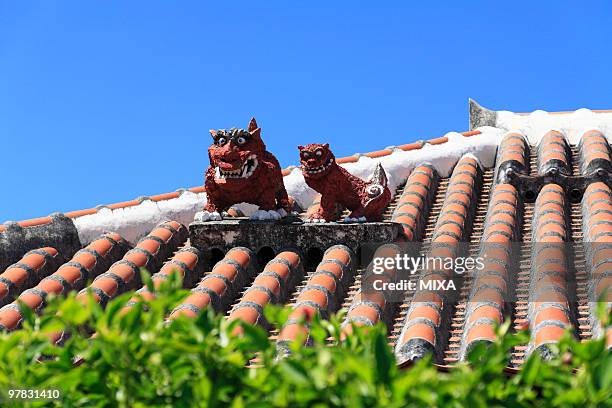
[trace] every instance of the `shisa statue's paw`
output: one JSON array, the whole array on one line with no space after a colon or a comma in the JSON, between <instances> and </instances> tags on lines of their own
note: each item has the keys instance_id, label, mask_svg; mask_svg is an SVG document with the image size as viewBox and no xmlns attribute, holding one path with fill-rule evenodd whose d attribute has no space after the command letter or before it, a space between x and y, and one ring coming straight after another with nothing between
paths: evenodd
<instances>
[{"instance_id":1,"label":"shisa statue's paw","mask_svg":"<svg viewBox=\"0 0 612 408\"><path fill-rule=\"evenodd\" d=\"M279 220L283 217L281 215L278 211L272 210L268 210L270 211L267 211L269 218L269 220Z\"/></svg>"},{"instance_id":2,"label":"shisa statue's paw","mask_svg":"<svg viewBox=\"0 0 612 408\"><path fill-rule=\"evenodd\" d=\"M218 221L222 220L222 215L217 212L201 211L196 213L194 217L194 221L202 222L213 221Z\"/></svg>"},{"instance_id":3,"label":"shisa statue's paw","mask_svg":"<svg viewBox=\"0 0 612 408\"><path fill-rule=\"evenodd\" d=\"M282 208L281 208L276 211L280 216L281 218L285 218L288 214L286 210Z\"/></svg>"},{"instance_id":4,"label":"shisa statue's paw","mask_svg":"<svg viewBox=\"0 0 612 408\"><path fill-rule=\"evenodd\" d=\"M250 217L251 220L263 220L267 219L268 215L267 216L267 211L263 210L257 210L257 211L253 213Z\"/></svg>"},{"instance_id":5,"label":"shisa statue's paw","mask_svg":"<svg viewBox=\"0 0 612 408\"><path fill-rule=\"evenodd\" d=\"M261 220L266 221L273 220L277 220L281 219L281 216L277 211L273 210L265 211L267 210L258 210L249 218L252 220Z\"/></svg>"},{"instance_id":6,"label":"shisa statue's paw","mask_svg":"<svg viewBox=\"0 0 612 408\"><path fill-rule=\"evenodd\" d=\"M325 223L326 221L322 216L321 214L316 213L314 214L313 214L305 220L308 223Z\"/></svg>"},{"instance_id":7,"label":"shisa statue's paw","mask_svg":"<svg viewBox=\"0 0 612 408\"><path fill-rule=\"evenodd\" d=\"M366 217L364 216L358 216L351 214L349 214L343 221L346 223L363 223L367 221Z\"/></svg>"}]
</instances>

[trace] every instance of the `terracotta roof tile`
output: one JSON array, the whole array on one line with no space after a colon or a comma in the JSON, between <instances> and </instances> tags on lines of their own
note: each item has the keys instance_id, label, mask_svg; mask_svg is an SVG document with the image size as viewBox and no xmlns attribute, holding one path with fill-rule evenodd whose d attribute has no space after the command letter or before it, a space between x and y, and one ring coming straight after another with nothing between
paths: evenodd
<instances>
[{"instance_id":1,"label":"terracotta roof tile","mask_svg":"<svg viewBox=\"0 0 612 408\"><path fill-rule=\"evenodd\" d=\"M427 143L433 145L437 145L442 144L448 142L448 137L439 137L441 138L436 138L428 140L427 139Z\"/></svg>"},{"instance_id":2,"label":"terracotta roof tile","mask_svg":"<svg viewBox=\"0 0 612 408\"><path fill-rule=\"evenodd\" d=\"M465 238L478 186L480 174L480 168L477 161L466 155L456 165L451 176L442 208L433 233L432 248L429 252L430 256L454 257L458 242ZM406 319L395 350L396 355L400 361L412 360L422 358L427 352L436 350L442 316L444 305L443 298L445 294L441 292L418 289L408 310ZM432 269L423 271L430 276L423 280L435 280L450 276L451 271L436 271ZM439 246L442 242L446 246Z\"/></svg>"},{"instance_id":3,"label":"terracotta roof tile","mask_svg":"<svg viewBox=\"0 0 612 408\"><path fill-rule=\"evenodd\" d=\"M58 262L61 257L56 249L48 247L38 249L27 252L21 260L7 268L0 276L0 305L10 302L26 288L36 285L40 280L55 271L58 266Z\"/></svg>"},{"instance_id":4,"label":"terracotta roof tile","mask_svg":"<svg viewBox=\"0 0 612 408\"><path fill-rule=\"evenodd\" d=\"M529 151L524 138L522 134L513 132L506 135L500 144L499 148L497 161L499 166L505 163L513 161L517 163L522 171L526 171L526 162Z\"/></svg>"},{"instance_id":5,"label":"terracotta roof tile","mask_svg":"<svg viewBox=\"0 0 612 408\"><path fill-rule=\"evenodd\" d=\"M305 286L301 290L295 302L293 311L290 315L289 319L278 335L278 347L284 352L288 352L287 343L298 340L298 335L305 335L301 340L308 344L308 332L307 323L312 317L312 313L320 313L324 316L338 309L341 297L346 288L346 282L355 272L355 256L347 246L337 245L327 249L324 254L322 260L314 274L310 276ZM340 267L339 271L340 275L333 274L337 280L324 284L323 282L315 283L317 275L325 273L327 265L336 265Z\"/></svg>"},{"instance_id":6,"label":"terracotta roof tile","mask_svg":"<svg viewBox=\"0 0 612 408\"><path fill-rule=\"evenodd\" d=\"M303 265L299 253L292 251L282 251L265 266L262 272L258 274L251 286L247 289L238 303L236 303L229 314L229 321L239 319L246 323L251 325L260 324L267 328L268 326L262 313L264 307L268 304L284 303L287 296L294 286L304 275ZM238 326L233 334L240 334L242 329Z\"/></svg>"},{"instance_id":7,"label":"terracotta roof tile","mask_svg":"<svg viewBox=\"0 0 612 408\"><path fill-rule=\"evenodd\" d=\"M8 330L12 330L18 327L23 317L18 306L18 301L23 301L33 309L38 310L44 306L44 299L50 292L59 295L71 289L78 289L89 279L99 274L108 262L116 259L124 253L127 245L122 239L114 233L105 234L85 248L77 253L71 261L62 265L58 270L38 283L36 287L25 291L12 303L0 309L0 326ZM93 260L91 269L86 267L76 261L82 254L87 254ZM102 249L100 252L94 248Z\"/></svg>"},{"instance_id":8,"label":"terracotta roof tile","mask_svg":"<svg viewBox=\"0 0 612 408\"><path fill-rule=\"evenodd\" d=\"M479 254L484 260L484 269L475 274L466 310L466 319L461 346L460 358L465 358L467 352L475 341L493 341L494 326L502 322L502 317L507 313L505 300L508 293L508 282L511 278L510 268L512 264L510 260L513 248L512 244L518 236L519 218L518 193L515 187L509 184L496 184L493 189L485 223ZM490 295L490 291L497 291L500 295L497 299ZM507 157L504 151L499 157Z\"/></svg>"},{"instance_id":9,"label":"terracotta roof tile","mask_svg":"<svg viewBox=\"0 0 612 408\"><path fill-rule=\"evenodd\" d=\"M587 271L591 283L588 295L590 301L589 322L593 329L595 337L604 336L607 329L607 344L608 348L612 347L612 336L610 336L610 328L606 329L602 327L597 317L597 301L612 302L612 293L608 293L607 299L600 300L603 293L611 288L612 282L609 276L609 272L612 268L612 250L609 243L612 243L612 231L605 229L600 231L596 227L609 225L612 215L612 191L605 183L597 182L589 185L586 189L582 202L582 214L584 218L583 229L587 262L590 267Z\"/></svg>"},{"instance_id":10,"label":"terracotta roof tile","mask_svg":"<svg viewBox=\"0 0 612 408\"><path fill-rule=\"evenodd\" d=\"M597 166L598 162L604 161L605 162L610 163L611 159L610 148L604 135L599 130L592 130L586 132L581 139L580 143L581 159L581 170L583 174L589 173Z\"/></svg>"},{"instance_id":11,"label":"terracotta roof tile","mask_svg":"<svg viewBox=\"0 0 612 408\"><path fill-rule=\"evenodd\" d=\"M535 243L533 249L533 277L531 283L530 302L527 316L530 322L532 333L532 337L528 353L537 350L546 355L548 351L546 345L558 341L569 323L570 312L566 281L569 273L567 265L567 251L565 245L569 238L565 219L566 209L565 193L562 187L556 184L548 184L542 188L536 202L533 223L532 241ZM559 280L555 278L555 274L560 274Z\"/></svg>"},{"instance_id":12,"label":"terracotta roof tile","mask_svg":"<svg viewBox=\"0 0 612 408\"><path fill-rule=\"evenodd\" d=\"M565 137L558 131L553 130L547 133L542 139L538 147L538 166L540 174L544 174L551 168L555 168L561 172L570 173L569 167L568 146Z\"/></svg>"},{"instance_id":13,"label":"terracotta roof tile","mask_svg":"<svg viewBox=\"0 0 612 408\"><path fill-rule=\"evenodd\" d=\"M386 156L392 153L394 151L391 149L384 149L386 150L372 151L374 152L365 153L364 155L371 158L377 158L381 157Z\"/></svg>"},{"instance_id":14,"label":"terracotta roof tile","mask_svg":"<svg viewBox=\"0 0 612 408\"><path fill-rule=\"evenodd\" d=\"M396 147L404 151L408 151L421 149L426 143L425 141L419 141L411 143L401 145ZM476 134L480 134L482 132L476 131L475 135Z\"/></svg>"},{"instance_id":15,"label":"terracotta roof tile","mask_svg":"<svg viewBox=\"0 0 612 408\"><path fill-rule=\"evenodd\" d=\"M162 262L187 240L187 229L182 225L173 221L168 221L155 228L132 249L125 254L122 260L115 263L106 272L96 276L92 284L77 295L77 299L86 302L90 291L98 303L105 305L107 301L113 298L123 291L128 290L140 283L140 267L152 273L157 272Z\"/></svg>"},{"instance_id":16,"label":"terracotta roof tile","mask_svg":"<svg viewBox=\"0 0 612 408\"><path fill-rule=\"evenodd\" d=\"M428 207L431 203L432 197L437 185L438 176L436 170L430 166L423 165L416 168L411 174L406 182L402 194L392 215L392 221L401 223L403 227L404 237L407 241L412 241L415 236L420 236L420 230L428 213Z\"/></svg>"},{"instance_id":17,"label":"terracotta roof tile","mask_svg":"<svg viewBox=\"0 0 612 408\"><path fill-rule=\"evenodd\" d=\"M192 291L191 295L186 298L180 305L176 307L169 317L171 320L181 316L195 317L204 309L210 305L217 311L221 311L226 309L239 291L250 279L249 277L253 275L256 269L253 253L248 248L236 247L227 252L223 259L217 263L211 271L207 273L204 277Z\"/></svg>"},{"instance_id":18,"label":"terracotta roof tile","mask_svg":"<svg viewBox=\"0 0 612 408\"><path fill-rule=\"evenodd\" d=\"M154 289L158 289L163 282L165 282L172 273L177 273L183 281L184 288L191 288L197 281L201 277L204 264L203 254L196 248L190 246L186 246L177 251L170 260L164 263L159 271L151 276ZM143 285L134 295L126 305L123 310L124 313L131 309L139 301L141 297L149 301L155 299L155 294L149 290L147 286Z\"/></svg>"}]
</instances>

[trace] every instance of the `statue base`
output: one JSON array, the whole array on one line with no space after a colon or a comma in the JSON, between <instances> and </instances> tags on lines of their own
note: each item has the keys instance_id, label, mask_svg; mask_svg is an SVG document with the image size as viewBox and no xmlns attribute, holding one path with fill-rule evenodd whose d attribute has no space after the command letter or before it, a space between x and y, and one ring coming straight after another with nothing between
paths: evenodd
<instances>
[{"instance_id":1,"label":"statue base","mask_svg":"<svg viewBox=\"0 0 612 408\"><path fill-rule=\"evenodd\" d=\"M259 262L267 261L277 253L285 249L298 249L304 256L308 267L315 266L325 250L333 245L342 244L352 249L356 254L360 254L360 249L363 244L387 243L396 241L401 233L401 227L398 223L382 222L348 223L339 222L319 223L306 223L296 217L289 217L283 220L273 221L257 221L246 218L233 218L220 221L202 222L193 222L189 227L190 244L206 253L209 266L221 258L223 254L233 247L240 246L247 247L257 254Z\"/></svg>"}]
</instances>

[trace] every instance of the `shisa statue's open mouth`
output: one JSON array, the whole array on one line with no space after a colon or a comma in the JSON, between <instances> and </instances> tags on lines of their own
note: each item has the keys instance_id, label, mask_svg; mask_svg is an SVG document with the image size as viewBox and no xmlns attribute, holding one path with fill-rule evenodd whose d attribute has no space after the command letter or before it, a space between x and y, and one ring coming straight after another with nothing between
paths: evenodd
<instances>
[{"instance_id":1,"label":"shisa statue's open mouth","mask_svg":"<svg viewBox=\"0 0 612 408\"><path fill-rule=\"evenodd\" d=\"M216 167L215 172L215 178L220 179L243 179L248 178L253 175L258 166L258 160L256 155L252 154L245 160L241 167L234 170L225 170L218 166ZM225 167L232 167L229 164Z\"/></svg>"},{"instance_id":2,"label":"shisa statue's open mouth","mask_svg":"<svg viewBox=\"0 0 612 408\"><path fill-rule=\"evenodd\" d=\"M327 162L322 165L315 167L311 167L303 166L304 171L305 171L309 174L315 174L320 173L328 169L333 163L333 159L329 158Z\"/></svg>"}]
</instances>

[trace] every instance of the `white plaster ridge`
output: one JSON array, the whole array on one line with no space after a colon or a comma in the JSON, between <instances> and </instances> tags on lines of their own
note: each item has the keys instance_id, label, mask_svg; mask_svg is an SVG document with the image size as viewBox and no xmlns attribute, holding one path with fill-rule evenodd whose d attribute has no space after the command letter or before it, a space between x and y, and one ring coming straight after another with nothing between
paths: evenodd
<instances>
[{"instance_id":1,"label":"white plaster ridge","mask_svg":"<svg viewBox=\"0 0 612 408\"><path fill-rule=\"evenodd\" d=\"M612 135L612 113L605 112L601 113L594 112L588 109L582 108L570 113L551 113L541 110L537 110L527 114L518 114L507 111L497 111L496 127L500 128L506 131L519 131L525 135L530 144L537 145L543 136L548 132L552 130L558 130L565 135L569 143L578 144L585 132L589 130L598 130L602 132L610 142Z\"/></svg>"}]
</instances>

